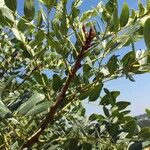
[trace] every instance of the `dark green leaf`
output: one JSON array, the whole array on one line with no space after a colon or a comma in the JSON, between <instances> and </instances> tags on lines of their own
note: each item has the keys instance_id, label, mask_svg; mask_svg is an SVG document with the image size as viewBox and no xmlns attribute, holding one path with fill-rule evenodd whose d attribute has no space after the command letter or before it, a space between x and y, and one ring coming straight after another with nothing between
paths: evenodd
<instances>
[{"instance_id":1,"label":"dark green leaf","mask_svg":"<svg viewBox=\"0 0 150 150\"><path fill-rule=\"evenodd\" d=\"M133 119L131 120L130 120L126 123L124 128L125 132L128 132L127 138L131 138L135 133L135 131L137 128L137 124L135 120Z\"/></svg>"},{"instance_id":2,"label":"dark green leaf","mask_svg":"<svg viewBox=\"0 0 150 150\"><path fill-rule=\"evenodd\" d=\"M104 119L105 119L105 117L101 115L96 114L92 114L89 118L90 121L96 121L94 120L100 121Z\"/></svg>"},{"instance_id":3,"label":"dark green leaf","mask_svg":"<svg viewBox=\"0 0 150 150\"><path fill-rule=\"evenodd\" d=\"M108 109L104 106L103 109L103 111L106 117L110 117L110 114Z\"/></svg>"},{"instance_id":4,"label":"dark green leaf","mask_svg":"<svg viewBox=\"0 0 150 150\"><path fill-rule=\"evenodd\" d=\"M140 141L136 141L138 142L135 142L129 145L129 146L128 150L142 150L142 142Z\"/></svg>"},{"instance_id":5,"label":"dark green leaf","mask_svg":"<svg viewBox=\"0 0 150 150\"><path fill-rule=\"evenodd\" d=\"M127 3L125 1L121 12L120 19L120 26L123 27L128 23L130 13L129 12L129 8Z\"/></svg>"},{"instance_id":6,"label":"dark green leaf","mask_svg":"<svg viewBox=\"0 0 150 150\"><path fill-rule=\"evenodd\" d=\"M15 12L17 8L17 0L4 0L7 7L11 10Z\"/></svg>"},{"instance_id":7,"label":"dark green leaf","mask_svg":"<svg viewBox=\"0 0 150 150\"><path fill-rule=\"evenodd\" d=\"M38 84L43 85L43 81L42 76L39 72L35 71L33 73L34 80L35 79Z\"/></svg>"},{"instance_id":8,"label":"dark green leaf","mask_svg":"<svg viewBox=\"0 0 150 150\"><path fill-rule=\"evenodd\" d=\"M60 77L56 74L53 75L53 80L52 87L54 91L59 91L57 90L61 89L62 85L62 81Z\"/></svg>"},{"instance_id":9,"label":"dark green leaf","mask_svg":"<svg viewBox=\"0 0 150 150\"><path fill-rule=\"evenodd\" d=\"M149 18L145 21L144 28L144 38L146 45L149 51L150 49L150 18Z\"/></svg>"},{"instance_id":10,"label":"dark green leaf","mask_svg":"<svg viewBox=\"0 0 150 150\"><path fill-rule=\"evenodd\" d=\"M83 143L82 148L82 150L92 150L92 144L88 143Z\"/></svg>"},{"instance_id":11,"label":"dark green leaf","mask_svg":"<svg viewBox=\"0 0 150 150\"><path fill-rule=\"evenodd\" d=\"M114 74L117 69L119 68L118 61L117 57L114 55L109 59L109 60L107 64L108 69L110 73L110 74Z\"/></svg>"},{"instance_id":12,"label":"dark green leaf","mask_svg":"<svg viewBox=\"0 0 150 150\"><path fill-rule=\"evenodd\" d=\"M110 103L113 107L115 105L116 99L120 94L120 92L118 91L111 91L113 92L106 91L106 89L104 90L107 92L102 98L100 102L101 105L110 105Z\"/></svg>"},{"instance_id":13,"label":"dark green leaf","mask_svg":"<svg viewBox=\"0 0 150 150\"><path fill-rule=\"evenodd\" d=\"M35 12L35 7L34 0L25 0L24 3L24 12L26 19L30 20L29 21L33 20Z\"/></svg>"},{"instance_id":14,"label":"dark green leaf","mask_svg":"<svg viewBox=\"0 0 150 150\"><path fill-rule=\"evenodd\" d=\"M124 101L120 101L118 102L114 105L118 106L118 109L121 110L125 109L127 107L132 103Z\"/></svg>"},{"instance_id":15,"label":"dark green leaf","mask_svg":"<svg viewBox=\"0 0 150 150\"><path fill-rule=\"evenodd\" d=\"M138 135L138 136L144 140L146 140L150 139L150 128L148 127L144 127L146 128L142 128Z\"/></svg>"},{"instance_id":16,"label":"dark green leaf","mask_svg":"<svg viewBox=\"0 0 150 150\"><path fill-rule=\"evenodd\" d=\"M81 92L79 96L79 99L82 100L86 99L89 95L90 94L88 89L87 91Z\"/></svg>"},{"instance_id":17,"label":"dark green leaf","mask_svg":"<svg viewBox=\"0 0 150 150\"><path fill-rule=\"evenodd\" d=\"M89 101L93 101L97 100L99 96L102 89L103 85L101 82L100 84L96 85L93 90L90 91L89 97Z\"/></svg>"},{"instance_id":18,"label":"dark green leaf","mask_svg":"<svg viewBox=\"0 0 150 150\"><path fill-rule=\"evenodd\" d=\"M119 25L118 13L118 9L117 6L114 10L113 15L113 22L114 30L112 31L117 32L118 31Z\"/></svg>"}]
</instances>

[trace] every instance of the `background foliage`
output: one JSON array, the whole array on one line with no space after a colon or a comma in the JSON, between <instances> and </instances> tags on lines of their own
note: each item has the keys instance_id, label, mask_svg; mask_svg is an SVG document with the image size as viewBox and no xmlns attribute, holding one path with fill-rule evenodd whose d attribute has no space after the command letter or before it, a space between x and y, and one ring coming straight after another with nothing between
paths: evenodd
<instances>
[{"instance_id":1,"label":"background foliage","mask_svg":"<svg viewBox=\"0 0 150 150\"><path fill-rule=\"evenodd\" d=\"M147 5L143 5L140 0L138 1L139 10L130 10L128 5L125 1L120 14L118 11L118 4L117 0L110 0L105 4L100 1L96 7L81 14L80 6L83 0L75 0L71 3L67 0L39 0L35 2L32 0L24 0L24 16L20 16L17 10L17 0L0 0L0 79L0 149L13 150L26 148L30 149L57 150L97 150L110 150L115 149L120 150L141 148L149 145L150 127L141 128L137 123L135 118L130 115L130 110L128 110L129 102L118 100L119 91L111 91L105 88L105 82L123 77L127 78L134 83L134 75L146 73L150 72L150 20L149 16L150 12L150 1L147 0ZM98 101L99 108L103 110L103 114L93 114L88 117L85 115L86 109L81 105L85 99L91 102ZM144 50L136 50L133 43L144 38L147 48ZM122 56L116 55L120 48L130 46L128 51ZM147 114L150 115L150 110L147 108ZM34 7L38 4L38 8Z\"/></svg>"}]
</instances>

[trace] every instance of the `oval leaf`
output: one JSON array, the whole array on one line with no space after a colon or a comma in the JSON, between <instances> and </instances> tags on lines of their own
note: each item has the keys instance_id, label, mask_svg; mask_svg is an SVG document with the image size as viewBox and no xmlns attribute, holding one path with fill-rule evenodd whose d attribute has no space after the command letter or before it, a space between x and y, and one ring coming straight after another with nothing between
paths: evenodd
<instances>
[{"instance_id":1,"label":"oval leaf","mask_svg":"<svg viewBox=\"0 0 150 150\"><path fill-rule=\"evenodd\" d=\"M33 20L35 12L35 9L34 5L35 7L34 0L25 0L24 3L24 12L25 16L29 21Z\"/></svg>"},{"instance_id":2,"label":"oval leaf","mask_svg":"<svg viewBox=\"0 0 150 150\"><path fill-rule=\"evenodd\" d=\"M122 9L120 17L120 26L123 27L128 23L129 17L129 8L126 2L125 2Z\"/></svg>"},{"instance_id":3,"label":"oval leaf","mask_svg":"<svg viewBox=\"0 0 150 150\"><path fill-rule=\"evenodd\" d=\"M150 49L150 18L149 18L145 21L144 28L144 37L145 43L148 49Z\"/></svg>"},{"instance_id":4,"label":"oval leaf","mask_svg":"<svg viewBox=\"0 0 150 150\"><path fill-rule=\"evenodd\" d=\"M18 114L20 115L24 115L30 111L32 107L36 105L36 104L41 101L46 97L42 94L38 93L34 93L28 100L19 107Z\"/></svg>"},{"instance_id":5,"label":"oval leaf","mask_svg":"<svg viewBox=\"0 0 150 150\"><path fill-rule=\"evenodd\" d=\"M32 108L26 115L27 116L33 116L39 114L48 110L48 107L49 109L51 105L52 107L52 102L48 101L46 102L44 102L37 105Z\"/></svg>"},{"instance_id":6,"label":"oval leaf","mask_svg":"<svg viewBox=\"0 0 150 150\"><path fill-rule=\"evenodd\" d=\"M96 85L93 90L90 91L89 100L89 101L93 101L97 100L99 96L102 89L103 85L101 82L100 84Z\"/></svg>"}]
</instances>

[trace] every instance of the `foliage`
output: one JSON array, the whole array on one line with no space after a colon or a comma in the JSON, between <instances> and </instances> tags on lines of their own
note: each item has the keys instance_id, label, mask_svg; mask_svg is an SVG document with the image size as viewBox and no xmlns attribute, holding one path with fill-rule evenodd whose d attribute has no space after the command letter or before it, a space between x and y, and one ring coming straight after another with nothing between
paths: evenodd
<instances>
[{"instance_id":1,"label":"foliage","mask_svg":"<svg viewBox=\"0 0 150 150\"><path fill-rule=\"evenodd\" d=\"M0 86L0 149L12 150L28 148L28 149L65 150L94 150L98 149L107 150L115 149L120 150L137 148L137 143L144 141L150 142L150 127L142 128L138 126L134 117L130 116L130 112L127 108L130 104L128 101L118 101L119 91L111 91L105 88L105 82L123 77L125 77L133 82L134 80L133 76L139 74L148 73L150 70L150 46L149 42L150 36L150 20L149 16L150 10L150 0L145 7L139 0L139 11L129 10L128 4L124 2L120 15L118 12L118 4L117 0L109 0L105 5L100 1L96 7L81 13L80 6L83 0L76 0L72 1L64 0L39 0L36 2L29 0L24 0L24 15L20 15L17 9L18 0L0 0L0 79L1 77ZM86 114L86 110L82 105L85 99L92 102L98 101L100 109L103 109L103 114L93 114L87 118ZM147 48L146 50L136 50L134 44L137 41L144 38ZM118 56L116 53L124 47L128 47L125 55ZM146 113L150 114L148 108ZM130 141L134 143L129 145Z\"/></svg>"}]
</instances>

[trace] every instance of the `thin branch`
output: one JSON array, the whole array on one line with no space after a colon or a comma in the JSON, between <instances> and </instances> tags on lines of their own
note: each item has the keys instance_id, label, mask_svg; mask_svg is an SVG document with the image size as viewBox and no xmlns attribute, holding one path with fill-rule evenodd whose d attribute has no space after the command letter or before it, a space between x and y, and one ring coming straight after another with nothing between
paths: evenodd
<instances>
[{"instance_id":1,"label":"thin branch","mask_svg":"<svg viewBox=\"0 0 150 150\"><path fill-rule=\"evenodd\" d=\"M74 66L69 74L65 84L62 88L58 96L57 96L55 104L50 108L50 110L43 121L42 121L38 130L32 135L27 140L20 148L20 150L24 149L22 148L27 148L31 147L34 143L38 142L39 137L47 127L49 125L47 124L52 124L54 122L55 116L58 111L58 109L61 105L63 101L67 91L73 79L76 74L76 73L81 66L81 62L84 56L84 52L88 50L91 46L92 39L94 38L95 34L94 29L91 27L89 32L83 45L82 44L82 48L78 56ZM87 33L85 34L87 35Z\"/></svg>"}]
</instances>

